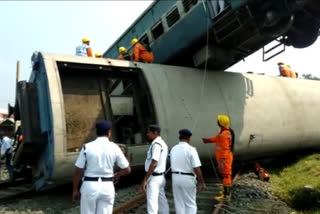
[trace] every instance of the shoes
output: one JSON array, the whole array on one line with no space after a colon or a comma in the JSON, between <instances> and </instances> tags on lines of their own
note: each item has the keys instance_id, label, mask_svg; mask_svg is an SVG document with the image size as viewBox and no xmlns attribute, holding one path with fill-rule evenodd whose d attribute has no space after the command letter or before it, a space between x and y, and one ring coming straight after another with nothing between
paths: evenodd
<instances>
[{"instance_id":1,"label":"shoes","mask_svg":"<svg viewBox=\"0 0 320 214\"><path fill-rule=\"evenodd\" d=\"M214 200L221 202L227 202L231 201L231 194L227 195L224 195L222 192L221 196L219 193L218 195L214 197Z\"/></svg>"},{"instance_id":2,"label":"shoes","mask_svg":"<svg viewBox=\"0 0 320 214\"><path fill-rule=\"evenodd\" d=\"M213 199L217 201L221 201L220 202L224 201L226 202L231 201L231 191L230 187L224 187L224 190L223 191L219 191L219 192Z\"/></svg>"}]
</instances>

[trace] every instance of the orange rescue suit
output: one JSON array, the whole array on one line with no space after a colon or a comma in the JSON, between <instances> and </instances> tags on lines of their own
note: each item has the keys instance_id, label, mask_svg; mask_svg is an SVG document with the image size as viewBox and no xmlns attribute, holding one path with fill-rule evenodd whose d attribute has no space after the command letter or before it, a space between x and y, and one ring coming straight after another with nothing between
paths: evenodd
<instances>
[{"instance_id":1,"label":"orange rescue suit","mask_svg":"<svg viewBox=\"0 0 320 214\"><path fill-rule=\"evenodd\" d=\"M139 43L136 43L134 47L133 60L138 62L153 63L154 59L154 56L152 52L148 52L146 48L142 44L138 42Z\"/></svg>"},{"instance_id":2,"label":"orange rescue suit","mask_svg":"<svg viewBox=\"0 0 320 214\"><path fill-rule=\"evenodd\" d=\"M286 77L292 77L291 73L292 73L290 68L286 65L279 65L280 75Z\"/></svg>"},{"instance_id":3,"label":"orange rescue suit","mask_svg":"<svg viewBox=\"0 0 320 214\"><path fill-rule=\"evenodd\" d=\"M93 57L93 53L91 48L90 46L87 50L87 53L88 57Z\"/></svg>"},{"instance_id":4,"label":"orange rescue suit","mask_svg":"<svg viewBox=\"0 0 320 214\"><path fill-rule=\"evenodd\" d=\"M226 128L222 128L222 129L218 135L214 137L208 138L204 138L203 141L205 143L214 143L216 144L215 153L216 160L218 164L218 170L222 177L222 182L224 186L231 186L232 181L231 177L232 173L232 169L233 155L232 150L232 135L230 129Z\"/></svg>"}]
</instances>

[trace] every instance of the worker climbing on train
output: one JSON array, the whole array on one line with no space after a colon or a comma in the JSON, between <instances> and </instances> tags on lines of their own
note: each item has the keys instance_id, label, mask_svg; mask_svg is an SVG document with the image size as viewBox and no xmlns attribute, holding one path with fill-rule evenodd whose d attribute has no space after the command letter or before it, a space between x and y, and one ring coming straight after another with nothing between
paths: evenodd
<instances>
[{"instance_id":1,"label":"worker climbing on train","mask_svg":"<svg viewBox=\"0 0 320 214\"><path fill-rule=\"evenodd\" d=\"M287 77L296 78L296 76L295 72L292 71L289 65L285 65L283 62L279 62L278 64L279 68L280 76Z\"/></svg>"},{"instance_id":2,"label":"worker climbing on train","mask_svg":"<svg viewBox=\"0 0 320 214\"><path fill-rule=\"evenodd\" d=\"M127 51L125 47L121 46L118 50L119 50L119 54L118 59L121 60L131 60L131 58Z\"/></svg>"},{"instance_id":3,"label":"worker climbing on train","mask_svg":"<svg viewBox=\"0 0 320 214\"><path fill-rule=\"evenodd\" d=\"M232 178L231 180L232 173L233 153L234 137L235 139L234 131L230 127L230 118L226 115L218 115L217 121L219 128L219 134L214 137L208 138L202 138L204 143L215 143L216 145L215 151L215 155L217 163L220 176L222 177L223 191L220 191L218 195L214 197L215 200L222 201L227 201L231 200L231 192Z\"/></svg>"},{"instance_id":4,"label":"worker climbing on train","mask_svg":"<svg viewBox=\"0 0 320 214\"><path fill-rule=\"evenodd\" d=\"M76 47L76 55L79 56L86 56L91 57L93 56L91 47L90 46L90 40L87 38L83 38L82 40L82 44Z\"/></svg>"},{"instance_id":5,"label":"worker climbing on train","mask_svg":"<svg viewBox=\"0 0 320 214\"><path fill-rule=\"evenodd\" d=\"M139 42L137 38L133 38L131 42L132 45L134 49L132 58L134 61L148 63L153 63L154 59L154 56L150 49L147 45L144 45L140 42Z\"/></svg>"}]
</instances>

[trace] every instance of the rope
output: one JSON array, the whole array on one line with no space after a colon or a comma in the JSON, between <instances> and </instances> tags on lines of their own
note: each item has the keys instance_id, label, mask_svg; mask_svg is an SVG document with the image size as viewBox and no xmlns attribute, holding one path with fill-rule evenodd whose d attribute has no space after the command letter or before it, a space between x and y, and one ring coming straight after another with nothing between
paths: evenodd
<instances>
[{"instance_id":1,"label":"rope","mask_svg":"<svg viewBox=\"0 0 320 214\"><path fill-rule=\"evenodd\" d=\"M203 74L200 91L200 104L201 106L204 95L205 83L207 76L208 57L209 53L209 23L208 18L209 20L208 11L206 7L205 2L206 1L202 0L203 5L205 12L206 16L207 14L206 25L207 30L206 41L206 45L205 62ZM213 169L215 175L219 182L221 183L221 181L220 177L219 177L213 161L211 152L209 151L211 150L207 150L208 154L208 155L210 158L210 162ZM194 122L193 126L191 130L192 131L196 128L201 112L201 107L199 111L200 112L198 112Z\"/></svg>"}]
</instances>

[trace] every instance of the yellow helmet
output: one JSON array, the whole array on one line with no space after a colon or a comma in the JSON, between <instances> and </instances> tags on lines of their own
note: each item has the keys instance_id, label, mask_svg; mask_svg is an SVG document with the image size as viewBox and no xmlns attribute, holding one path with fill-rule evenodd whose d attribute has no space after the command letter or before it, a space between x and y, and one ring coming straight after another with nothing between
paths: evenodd
<instances>
[{"instance_id":1,"label":"yellow helmet","mask_svg":"<svg viewBox=\"0 0 320 214\"><path fill-rule=\"evenodd\" d=\"M98 58L103 56L99 53L95 53L95 57Z\"/></svg>"},{"instance_id":2,"label":"yellow helmet","mask_svg":"<svg viewBox=\"0 0 320 214\"><path fill-rule=\"evenodd\" d=\"M138 41L138 39L137 38L133 38L131 42L132 45L135 45Z\"/></svg>"},{"instance_id":3,"label":"yellow helmet","mask_svg":"<svg viewBox=\"0 0 320 214\"><path fill-rule=\"evenodd\" d=\"M89 42L91 41L87 38L82 38L82 42Z\"/></svg>"},{"instance_id":4,"label":"yellow helmet","mask_svg":"<svg viewBox=\"0 0 320 214\"><path fill-rule=\"evenodd\" d=\"M126 52L126 48L122 46L120 47L119 48L119 53Z\"/></svg>"},{"instance_id":5,"label":"yellow helmet","mask_svg":"<svg viewBox=\"0 0 320 214\"><path fill-rule=\"evenodd\" d=\"M217 117L218 123L222 126L226 128L229 128L230 122L230 120L228 116L226 115L218 115Z\"/></svg>"}]
</instances>

